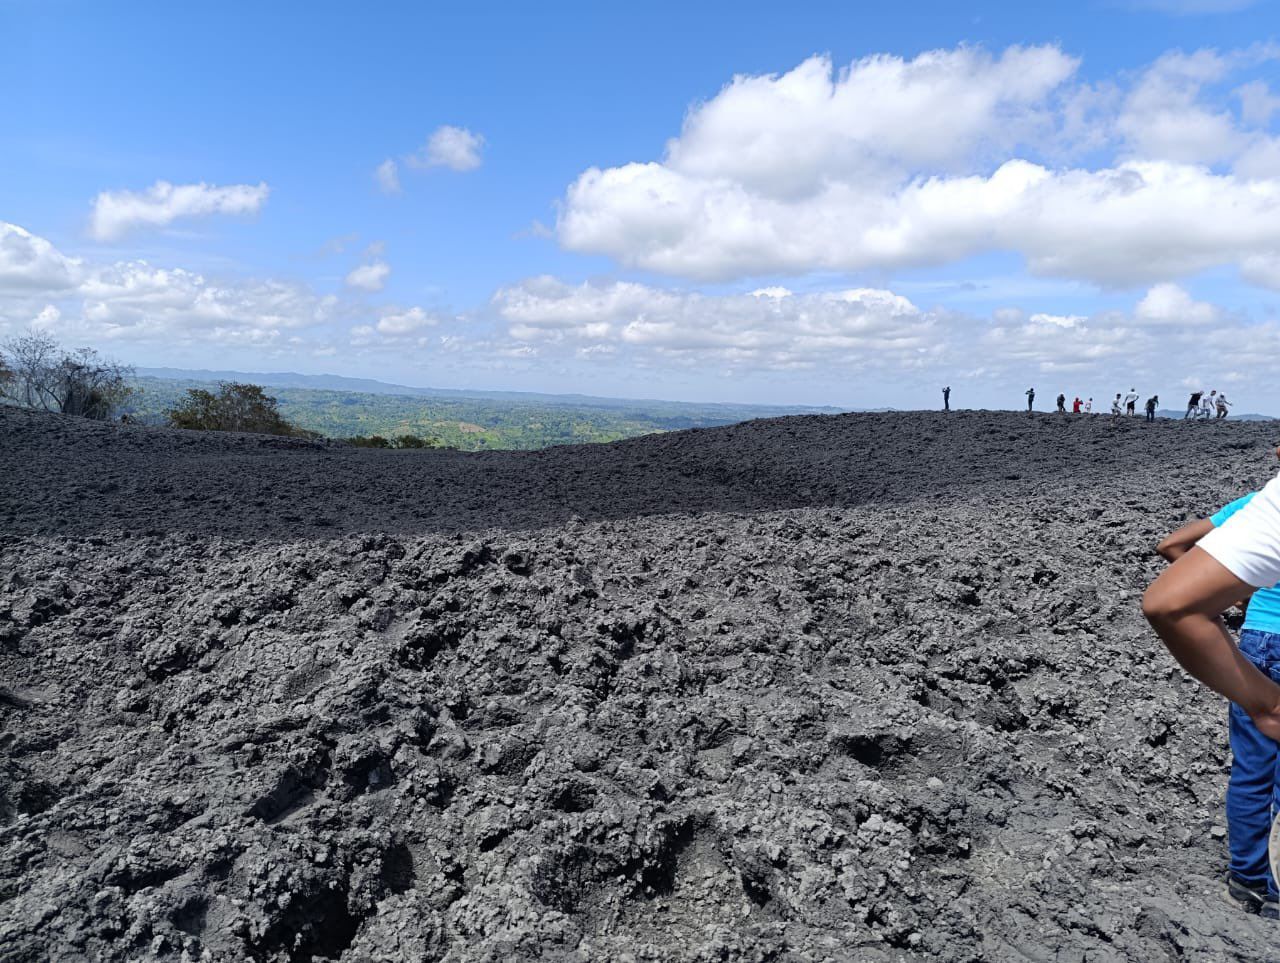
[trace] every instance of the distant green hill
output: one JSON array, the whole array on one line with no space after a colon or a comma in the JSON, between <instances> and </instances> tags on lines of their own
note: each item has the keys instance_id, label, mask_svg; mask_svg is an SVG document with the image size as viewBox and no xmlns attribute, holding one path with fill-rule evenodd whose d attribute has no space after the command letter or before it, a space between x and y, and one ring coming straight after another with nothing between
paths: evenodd
<instances>
[{"instance_id":1,"label":"distant green hill","mask_svg":"<svg viewBox=\"0 0 1280 963\"><path fill-rule=\"evenodd\" d=\"M141 369L133 381L142 391L133 401L131 416L143 422L161 422L165 410L173 406L189 388L210 388L220 381L237 381L263 385L278 400L281 413L297 426L332 437L411 434L438 438L441 444L465 450L506 449L536 449L559 444L612 441L656 432L730 424L756 418L805 413L837 413L837 408L700 403L596 398L589 396L412 388L362 379L282 373L261 374L227 371L186 371L179 369Z\"/></svg>"}]
</instances>

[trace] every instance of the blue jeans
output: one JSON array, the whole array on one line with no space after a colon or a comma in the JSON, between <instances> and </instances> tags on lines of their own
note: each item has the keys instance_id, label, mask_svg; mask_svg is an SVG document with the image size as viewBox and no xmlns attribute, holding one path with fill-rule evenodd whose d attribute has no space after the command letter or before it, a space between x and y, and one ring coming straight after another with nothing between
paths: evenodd
<instances>
[{"instance_id":1,"label":"blue jeans","mask_svg":"<svg viewBox=\"0 0 1280 963\"><path fill-rule=\"evenodd\" d=\"M1231 874L1248 883L1266 885L1271 896L1277 896L1277 886L1269 871L1267 845L1273 812L1280 810L1280 745L1258 731L1247 714L1235 704L1231 704L1229 738L1233 759L1226 798ZM1247 629L1240 633L1239 648L1245 657L1273 680L1280 682L1280 634Z\"/></svg>"}]
</instances>

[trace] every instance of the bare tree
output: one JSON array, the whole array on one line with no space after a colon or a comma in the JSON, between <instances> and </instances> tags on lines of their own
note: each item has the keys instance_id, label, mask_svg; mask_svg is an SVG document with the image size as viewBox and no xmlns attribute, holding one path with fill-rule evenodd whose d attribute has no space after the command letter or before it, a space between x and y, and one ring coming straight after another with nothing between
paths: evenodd
<instances>
[{"instance_id":1,"label":"bare tree","mask_svg":"<svg viewBox=\"0 0 1280 963\"><path fill-rule=\"evenodd\" d=\"M25 406L106 421L136 390L128 383L134 369L102 357L89 347L67 352L49 335L34 331L25 335L13 338L0 345L0 371L7 372L7 376L0 375L0 395Z\"/></svg>"}]
</instances>

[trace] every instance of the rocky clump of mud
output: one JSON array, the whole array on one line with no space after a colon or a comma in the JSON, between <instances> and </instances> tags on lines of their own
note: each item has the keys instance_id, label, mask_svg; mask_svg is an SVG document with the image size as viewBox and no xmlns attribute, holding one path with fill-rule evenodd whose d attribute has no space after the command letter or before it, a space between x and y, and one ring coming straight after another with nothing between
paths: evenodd
<instances>
[{"instance_id":1,"label":"rocky clump of mud","mask_svg":"<svg viewBox=\"0 0 1280 963\"><path fill-rule=\"evenodd\" d=\"M531 455L264 448L262 439L97 426L0 410L0 959L400 959L905 960L1265 959L1280 941L1276 925L1242 914L1222 898L1225 707L1178 670L1140 620L1138 596L1156 568L1149 549L1161 532L1264 481L1274 469L1267 426L1121 423L980 413L789 419Z\"/></svg>"}]
</instances>

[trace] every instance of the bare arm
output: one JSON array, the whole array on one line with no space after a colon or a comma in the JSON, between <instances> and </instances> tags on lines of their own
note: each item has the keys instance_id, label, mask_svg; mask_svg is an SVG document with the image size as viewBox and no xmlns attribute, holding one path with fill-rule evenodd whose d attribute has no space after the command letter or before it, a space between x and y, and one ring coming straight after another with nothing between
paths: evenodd
<instances>
[{"instance_id":1,"label":"bare arm","mask_svg":"<svg viewBox=\"0 0 1280 963\"><path fill-rule=\"evenodd\" d=\"M1242 581L1203 550L1194 547L1175 562L1148 589L1143 600L1143 613L1176 659L1193 676L1246 711L1263 734L1280 741L1280 687L1241 655L1218 616L1238 599L1248 597L1255 588Z\"/></svg>"},{"instance_id":2,"label":"bare arm","mask_svg":"<svg viewBox=\"0 0 1280 963\"><path fill-rule=\"evenodd\" d=\"M1158 545L1156 549L1157 553L1168 561L1173 562L1184 555L1202 538L1214 528L1213 522L1206 518L1187 523L1164 538Z\"/></svg>"}]
</instances>

